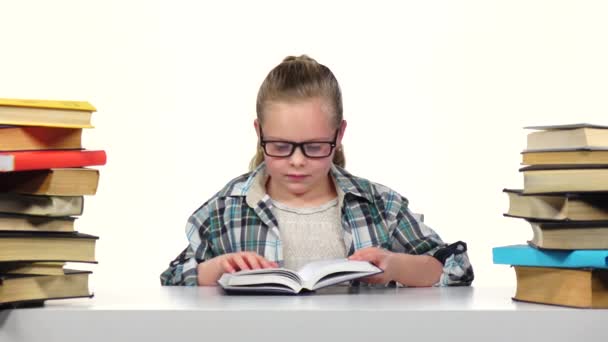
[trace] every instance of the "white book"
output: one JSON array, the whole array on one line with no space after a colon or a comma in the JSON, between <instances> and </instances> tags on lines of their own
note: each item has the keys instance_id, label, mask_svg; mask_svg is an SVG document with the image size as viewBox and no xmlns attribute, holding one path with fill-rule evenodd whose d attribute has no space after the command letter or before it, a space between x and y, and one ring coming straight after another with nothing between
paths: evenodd
<instances>
[{"instance_id":1,"label":"white book","mask_svg":"<svg viewBox=\"0 0 608 342\"><path fill-rule=\"evenodd\" d=\"M297 294L302 292L313 291L329 286L360 278L382 273L383 270L366 261L357 261L342 258L311 262L296 271L283 268L272 268L252 270L246 270L233 273L224 273L218 281L220 286L229 293L234 292L268 293L285 294Z\"/></svg>"},{"instance_id":2,"label":"white book","mask_svg":"<svg viewBox=\"0 0 608 342\"><path fill-rule=\"evenodd\" d=\"M0 213L9 214L29 215L40 216L58 217L75 216L80 216L83 211L83 207L84 203L83 196L57 196L35 195L28 195L12 193L0 193Z\"/></svg>"},{"instance_id":3,"label":"white book","mask_svg":"<svg viewBox=\"0 0 608 342\"><path fill-rule=\"evenodd\" d=\"M527 135L527 146L525 152L542 151L546 152L553 151L592 150L603 150L608 148L608 127L599 125L587 124L582 124L560 125L538 126L530 126L525 128L538 130Z\"/></svg>"}]
</instances>

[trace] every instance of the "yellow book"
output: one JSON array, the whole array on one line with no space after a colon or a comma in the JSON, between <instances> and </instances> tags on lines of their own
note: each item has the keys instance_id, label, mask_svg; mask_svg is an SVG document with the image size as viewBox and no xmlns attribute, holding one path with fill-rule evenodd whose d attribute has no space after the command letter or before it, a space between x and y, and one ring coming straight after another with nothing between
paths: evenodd
<instances>
[{"instance_id":1,"label":"yellow book","mask_svg":"<svg viewBox=\"0 0 608 342\"><path fill-rule=\"evenodd\" d=\"M527 165L547 165L570 164L608 164L608 149L598 149L580 148L582 149L564 150L547 150L525 151L522 152L522 164Z\"/></svg>"},{"instance_id":2,"label":"yellow book","mask_svg":"<svg viewBox=\"0 0 608 342\"><path fill-rule=\"evenodd\" d=\"M597 192L608 192L608 165L604 164L578 164L560 165L556 164L554 165L531 165L520 169L524 176L524 185L523 194L562 193Z\"/></svg>"},{"instance_id":3,"label":"yellow book","mask_svg":"<svg viewBox=\"0 0 608 342\"><path fill-rule=\"evenodd\" d=\"M509 198L509 209L506 216L518 217L527 219L588 221L601 220L608 221L608 197L601 193L557 193L547 194L525 195L522 190L516 189L503 189Z\"/></svg>"},{"instance_id":4,"label":"yellow book","mask_svg":"<svg viewBox=\"0 0 608 342\"><path fill-rule=\"evenodd\" d=\"M537 126L530 126L525 128L539 130L528 134L527 139L527 146L526 150L531 152L541 150L567 150L587 148L591 149L608 147L608 126L604 126L585 123L579 124L559 125Z\"/></svg>"},{"instance_id":5,"label":"yellow book","mask_svg":"<svg viewBox=\"0 0 608 342\"><path fill-rule=\"evenodd\" d=\"M63 268L65 264L64 262L6 262L4 263L0 263L0 274L9 274L32 275L64 275L64 270Z\"/></svg>"},{"instance_id":6,"label":"yellow book","mask_svg":"<svg viewBox=\"0 0 608 342\"><path fill-rule=\"evenodd\" d=\"M99 171L95 169L83 168L53 168L55 169L36 170L16 172L8 172L0 173L0 192L5 192L36 195L61 196L71 196L94 195L97 190L99 179Z\"/></svg>"},{"instance_id":7,"label":"yellow book","mask_svg":"<svg viewBox=\"0 0 608 342\"><path fill-rule=\"evenodd\" d=\"M96 112L96 108L89 103L84 101L66 101L44 100L16 99L10 99L0 98L0 124L5 125L41 126L54 127L77 128L92 128L91 120L92 112Z\"/></svg>"},{"instance_id":8,"label":"yellow book","mask_svg":"<svg viewBox=\"0 0 608 342\"><path fill-rule=\"evenodd\" d=\"M608 308L608 269L575 269L540 267L514 266L517 284L516 293L513 299L519 301L583 308Z\"/></svg>"},{"instance_id":9,"label":"yellow book","mask_svg":"<svg viewBox=\"0 0 608 342\"><path fill-rule=\"evenodd\" d=\"M18 275L6 274L0 275L0 308L26 306L31 306L43 304L45 300L65 299L69 298L92 297L88 286L90 271L83 271L65 269L60 275Z\"/></svg>"},{"instance_id":10,"label":"yellow book","mask_svg":"<svg viewBox=\"0 0 608 342\"><path fill-rule=\"evenodd\" d=\"M0 237L4 231L29 231L52 232L69 232L75 230L75 217L66 216L64 217L51 217L27 215L22 215L0 214Z\"/></svg>"},{"instance_id":11,"label":"yellow book","mask_svg":"<svg viewBox=\"0 0 608 342\"><path fill-rule=\"evenodd\" d=\"M95 247L98 237L91 235L73 232L3 232L0 235L0 262L32 262L36 261L53 262L77 262L96 263L95 258Z\"/></svg>"}]
</instances>

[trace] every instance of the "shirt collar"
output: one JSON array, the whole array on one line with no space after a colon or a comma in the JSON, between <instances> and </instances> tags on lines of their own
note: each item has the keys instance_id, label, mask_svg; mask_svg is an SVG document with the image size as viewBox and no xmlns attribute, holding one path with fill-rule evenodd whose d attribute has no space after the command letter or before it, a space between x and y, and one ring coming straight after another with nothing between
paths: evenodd
<instances>
[{"instance_id":1,"label":"shirt collar","mask_svg":"<svg viewBox=\"0 0 608 342\"><path fill-rule=\"evenodd\" d=\"M238 186L233 187L228 196L236 196L245 197L246 203L253 208L261 201L265 200L266 195L265 185L269 176L266 172L265 163L263 162L252 172L251 172L245 182ZM369 186L368 182L363 182L358 178L352 175L342 168L333 163L330 171L338 196L339 205L342 207L344 199L347 195L351 195L365 199L371 202L373 197L369 191L365 191Z\"/></svg>"}]
</instances>

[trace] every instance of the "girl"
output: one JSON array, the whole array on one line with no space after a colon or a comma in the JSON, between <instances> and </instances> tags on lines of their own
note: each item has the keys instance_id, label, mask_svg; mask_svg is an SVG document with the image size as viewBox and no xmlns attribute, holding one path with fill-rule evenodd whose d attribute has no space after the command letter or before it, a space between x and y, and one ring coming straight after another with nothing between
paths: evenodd
<instances>
[{"instance_id":1,"label":"girl","mask_svg":"<svg viewBox=\"0 0 608 342\"><path fill-rule=\"evenodd\" d=\"M234 179L204 204L189 218L186 228L189 245L160 276L162 285L214 285L223 273L258 268L283 267L294 269L314 260L342 257L372 262L385 271L381 274L363 279L367 283L397 283L408 286L471 285L473 272L466 253L466 244L459 242L447 246L436 233L410 212L407 199L386 187L352 175L343 168L345 163L342 141L347 124L343 119L341 90L331 70L307 56L298 57L288 57L270 72L259 89L256 106L257 116L253 123L259 139L257 153L250 164L251 172Z\"/></svg>"}]
</instances>

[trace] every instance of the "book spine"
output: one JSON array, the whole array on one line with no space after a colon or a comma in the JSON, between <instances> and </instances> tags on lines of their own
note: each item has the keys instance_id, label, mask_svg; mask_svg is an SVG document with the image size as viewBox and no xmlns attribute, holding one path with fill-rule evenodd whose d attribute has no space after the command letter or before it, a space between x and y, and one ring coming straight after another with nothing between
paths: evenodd
<instances>
[{"instance_id":1,"label":"book spine","mask_svg":"<svg viewBox=\"0 0 608 342\"><path fill-rule=\"evenodd\" d=\"M599 268L608 269L607 252L585 251L541 251L530 247L526 249L517 249L493 248L493 264L503 264L517 266L552 267L563 268Z\"/></svg>"},{"instance_id":2,"label":"book spine","mask_svg":"<svg viewBox=\"0 0 608 342\"><path fill-rule=\"evenodd\" d=\"M35 170L58 168L83 167L87 166L104 165L106 162L106 156L105 151L36 151L32 152L20 152L4 154L0 154L0 172Z\"/></svg>"}]
</instances>

